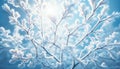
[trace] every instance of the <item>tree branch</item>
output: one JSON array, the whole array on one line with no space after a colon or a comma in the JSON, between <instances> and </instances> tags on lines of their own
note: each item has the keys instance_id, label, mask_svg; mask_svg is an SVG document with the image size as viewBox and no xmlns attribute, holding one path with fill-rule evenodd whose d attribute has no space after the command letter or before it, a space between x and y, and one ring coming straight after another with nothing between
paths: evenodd
<instances>
[{"instance_id":1,"label":"tree branch","mask_svg":"<svg viewBox=\"0 0 120 69\"><path fill-rule=\"evenodd\" d=\"M97 50L102 49L108 46L115 46L116 45L120 47L120 43L116 43L115 45L114 43L112 44L104 45L104 46L96 48L90 51L84 56L80 59L83 60L86 58L92 53ZM79 64L79 63L80 62L76 63L73 67L73 69Z\"/></svg>"},{"instance_id":2,"label":"tree branch","mask_svg":"<svg viewBox=\"0 0 120 69\"><path fill-rule=\"evenodd\" d=\"M101 22L100 19L94 26L91 30L91 31L86 34L85 35L79 42L74 45L77 46L88 36L94 31Z\"/></svg>"}]
</instances>

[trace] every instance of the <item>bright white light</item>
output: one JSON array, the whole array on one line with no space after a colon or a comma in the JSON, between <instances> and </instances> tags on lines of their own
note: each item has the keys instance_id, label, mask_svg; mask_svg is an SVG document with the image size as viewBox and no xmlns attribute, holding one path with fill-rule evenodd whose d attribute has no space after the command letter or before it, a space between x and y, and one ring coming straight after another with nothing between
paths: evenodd
<instances>
[{"instance_id":1,"label":"bright white light","mask_svg":"<svg viewBox=\"0 0 120 69\"><path fill-rule=\"evenodd\" d=\"M58 16L60 11L60 7L58 3L57 5L57 3L52 1L53 2L48 2L44 4L43 13L45 16L50 17L54 17Z\"/></svg>"},{"instance_id":2,"label":"bright white light","mask_svg":"<svg viewBox=\"0 0 120 69\"><path fill-rule=\"evenodd\" d=\"M46 7L45 8L45 14L49 16L52 16L56 14L57 11L56 8L57 10L56 6L53 5L48 3Z\"/></svg>"}]
</instances>

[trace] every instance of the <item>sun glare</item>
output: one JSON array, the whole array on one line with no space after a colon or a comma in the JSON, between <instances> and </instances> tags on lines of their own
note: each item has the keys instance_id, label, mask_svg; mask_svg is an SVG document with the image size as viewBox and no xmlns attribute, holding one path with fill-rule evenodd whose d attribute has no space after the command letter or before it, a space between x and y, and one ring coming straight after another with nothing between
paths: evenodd
<instances>
[{"instance_id":1,"label":"sun glare","mask_svg":"<svg viewBox=\"0 0 120 69\"><path fill-rule=\"evenodd\" d=\"M56 5L50 4L48 3L44 10L46 15L49 16L56 16L57 10L57 9Z\"/></svg>"},{"instance_id":2,"label":"sun glare","mask_svg":"<svg viewBox=\"0 0 120 69\"><path fill-rule=\"evenodd\" d=\"M57 4L52 2L51 3L47 3L44 5L43 12L45 16L50 17L52 16L53 17L57 16L57 12L59 11L59 8Z\"/></svg>"}]
</instances>

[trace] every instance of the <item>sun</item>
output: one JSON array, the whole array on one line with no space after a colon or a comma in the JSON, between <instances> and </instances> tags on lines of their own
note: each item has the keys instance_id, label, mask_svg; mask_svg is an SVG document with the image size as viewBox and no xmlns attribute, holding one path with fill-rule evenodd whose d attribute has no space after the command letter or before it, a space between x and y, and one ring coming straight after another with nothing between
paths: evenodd
<instances>
[{"instance_id":1,"label":"sun","mask_svg":"<svg viewBox=\"0 0 120 69\"><path fill-rule=\"evenodd\" d=\"M57 17L60 13L61 7L57 2L53 1L49 2L51 1L44 3L43 12L43 14L47 17Z\"/></svg>"},{"instance_id":2,"label":"sun","mask_svg":"<svg viewBox=\"0 0 120 69\"><path fill-rule=\"evenodd\" d=\"M56 16L57 10L57 5L53 4L47 3L44 9L44 11L45 15L50 16Z\"/></svg>"}]
</instances>

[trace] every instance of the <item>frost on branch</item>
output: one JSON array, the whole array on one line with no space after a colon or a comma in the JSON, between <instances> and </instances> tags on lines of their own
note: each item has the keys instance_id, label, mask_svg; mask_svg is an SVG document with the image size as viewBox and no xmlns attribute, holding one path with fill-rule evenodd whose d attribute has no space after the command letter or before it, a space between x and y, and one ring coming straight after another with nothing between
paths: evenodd
<instances>
[{"instance_id":1,"label":"frost on branch","mask_svg":"<svg viewBox=\"0 0 120 69\"><path fill-rule=\"evenodd\" d=\"M85 68L86 69L90 67L92 64L92 67L96 69L101 68L109 68L110 66L109 62L112 62L117 60L120 56L120 51L117 49L120 49L120 42L118 38L120 37L120 32L107 30L104 28L107 28L115 19L115 18L120 16L120 12L113 12L112 14L108 14L109 7L107 3L107 0L87 0L89 1L81 0L62 0L64 1L58 0L7 0L7 4L6 2L2 7L5 11L9 13L9 21L12 26L14 26L14 31L10 31L5 29L4 27L0 27L0 37L1 41L0 44L4 44L2 45L10 49L9 51L12 56L9 62L10 63L15 63L19 62L18 67L21 68L28 67L33 68L37 66L38 65L43 69L75 69L79 68L81 69Z\"/></svg>"}]
</instances>

